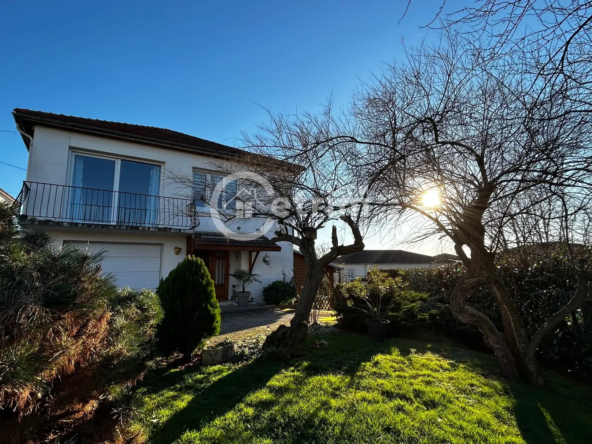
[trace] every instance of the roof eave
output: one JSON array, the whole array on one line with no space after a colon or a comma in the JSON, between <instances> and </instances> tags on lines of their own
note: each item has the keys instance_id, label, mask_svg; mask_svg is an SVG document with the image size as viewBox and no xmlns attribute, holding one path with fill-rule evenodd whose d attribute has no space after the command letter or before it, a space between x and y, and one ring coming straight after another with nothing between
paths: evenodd
<instances>
[{"instance_id":1,"label":"roof eave","mask_svg":"<svg viewBox=\"0 0 592 444\"><path fill-rule=\"evenodd\" d=\"M22 123L27 121L32 123L43 124L47 126L71 130L82 133L105 136L106 135L119 140L138 142L145 144L188 152L194 153L201 153L208 156L229 159L227 158L238 157L246 152L236 148L226 146L223 148L232 152L230 153L220 153L211 149L195 146L177 143L172 143L146 137L132 136L126 133L110 130L74 123L69 123L45 117L26 114L13 111L13 115L15 122L23 127ZM21 136L28 150L29 148L29 141L22 133Z\"/></svg>"}]
</instances>

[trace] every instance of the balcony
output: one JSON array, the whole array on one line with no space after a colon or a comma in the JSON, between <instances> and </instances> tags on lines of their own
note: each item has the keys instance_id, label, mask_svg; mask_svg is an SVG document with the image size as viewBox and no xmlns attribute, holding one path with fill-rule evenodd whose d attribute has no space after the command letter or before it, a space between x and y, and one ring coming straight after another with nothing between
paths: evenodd
<instances>
[{"instance_id":1,"label":"balcony","mask_svg":"<svg viewBox=\"0 0 592 444\"><path fill-rule=\"evenodd\" d=\"M16 201L19 211L21 222L26 223L85 225L126 228L143 227L147 229L160 230L170 229L189 230L199 225L194 203L188 199L131 193L26 181Z\"/></svg>"}]
</instances>

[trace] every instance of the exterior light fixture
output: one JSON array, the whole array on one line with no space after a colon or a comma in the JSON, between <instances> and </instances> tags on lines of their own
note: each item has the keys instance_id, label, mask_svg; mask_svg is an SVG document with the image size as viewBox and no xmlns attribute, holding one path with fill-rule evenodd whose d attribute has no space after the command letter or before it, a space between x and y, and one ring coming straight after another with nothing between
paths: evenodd
<instances>
[{"instance_id":1,"label":"exterior light fixture","mask_svg":"<svg viewBox=\"0 0 592 444\"><path fill-rule=\"evenodd\" d=\"M182 247L174 247L174 251L175 255L179 255L182 249L180 248Z\"/></svg>"}]
</instances>

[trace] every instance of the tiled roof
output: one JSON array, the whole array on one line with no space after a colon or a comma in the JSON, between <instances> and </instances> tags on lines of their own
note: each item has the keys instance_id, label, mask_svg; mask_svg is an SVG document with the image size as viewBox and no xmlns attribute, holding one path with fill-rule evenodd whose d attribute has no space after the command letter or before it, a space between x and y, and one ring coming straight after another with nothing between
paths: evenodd
<instances>
[{"instance_id":1,"label":"tiled roof","mask_svg":"<svg viewBox=\"0 0 592 444\"><path fill-rule=\"evenodd\" d=\"M337 270L342 270L344 267L339 264L333 262L328 265L328 266ZM304 256L303 255L300 251L296 250L294 250L293 253L300 256Z\"/></svg>"},{"instance_id":2,"label":"tiled roof","mask_svg":"<svg viewBox=\"0 0 592 444\"><path fill-rule=\"evenodd\" d=\"M196 247L213 247L210 249L216 249L216 247L222 247L226 249L234 248L241 249L252 249L252 251L280 251L281 247L265 237L261 237L253 240L246 240L242 241L231 239L219 233L195 233L193 236L193 242Z\"/></svg>"},{"instance_id":3,"label":"tiled roof","mask_svg":"<svg viewBox=\"0 0 592 444\"><path fill-rule=\"evenodd\" d=\"M431 263L435 259L431 256L400 250L364 250L362 251L347 255L341 258L341 262L345 264L378 264L401 263Z\"/></svg>"},{"instance_id":4,"label":"tiled roof","mask_svg":"<svg viewBox=\"0 0 592 444\"><path fill-rule=\"evenodd\" d=\"M242 150L168 129L80 117L17 108L12 111L17 124L21 124L27 133L32 134L34 125L41 125L66 129L78 132L94 134L98 133L104 136L125 140L137 140L149 144L176 149L186 150L217 157L236 157L246 152ZM28 148L29 142L27 138L22 137Z\"/></svg>"},{"instance_id":5,"label":"tiled roof","mask_svg":"<svg viewBox=\"0 0 592 444\"><path fill-rule=\"evenodd\" d=\"M4 191L4 190L0 188L0 201L4 200L5 201L12 203L15 199L8 193Z\"/></svg>"}]
</instances>

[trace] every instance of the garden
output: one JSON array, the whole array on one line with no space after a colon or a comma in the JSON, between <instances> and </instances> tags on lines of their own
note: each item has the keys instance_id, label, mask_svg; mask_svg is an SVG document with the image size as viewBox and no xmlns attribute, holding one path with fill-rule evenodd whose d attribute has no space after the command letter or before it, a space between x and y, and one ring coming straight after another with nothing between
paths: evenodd
<instances>
[{"instance_id":1,"label":"garden","mask_svg":"<svg viewBox=\"0 0 592 444\"><path fill-rule=\"evenodd\" d=\"M578 310L543 341L538 356L544 366L545 385L538 386L502 377L496 357L485 346L478 332L453 319L447 306L451 291L464 272L454 266L403 271L372 269L366 283L359 280L338 285L334 291L335 317L312 313L305 340L289 358L267 345L268 337L259 334L236 341L217 341L215 347L207 344L220 330L221 316L210 274L201 259L187 257L162 281L156 292L119 289L100 270L101 255L90 255L70 247L55 248L44 232L15 229L9 208L2 206L0 279L2 309L0 347L0 441L9 443L30 442L196 443L201 442L363 442L454 443L477 442L592 443L592 388L590 384L590 351L585 310ZM570 268L559 246L546 260L507 256L499 263L504 277L513 288L529 329L534 327L557 304L574 292L574 280L554 280L555 275L569 276ZM293 285L276 281L263 292L273 305L292 301L295 296ZM477 294L473 303L494 315L495 308L485 296ZM555 295L553 299L537 297L539 291ZM372 333L373 322L381 325L379 334Z\"/></svg>"}]
</instances>

